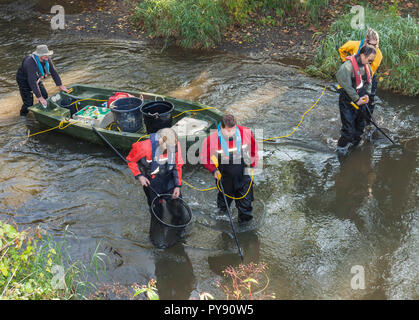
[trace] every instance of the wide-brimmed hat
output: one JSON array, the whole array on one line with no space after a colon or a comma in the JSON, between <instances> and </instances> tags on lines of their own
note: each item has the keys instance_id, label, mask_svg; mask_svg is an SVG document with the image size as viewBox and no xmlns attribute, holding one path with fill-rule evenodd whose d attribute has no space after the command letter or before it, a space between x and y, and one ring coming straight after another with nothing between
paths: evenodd
<instances>
[{"instance_id":1,"label":"wide-brimmed hat","mask_svg":"<svg viewBox=\"0 0 419 320\"><path fill-rule=\"evenodd\" d=\"M47 55L49 56L53 54L53 51L48 49L47 45L38 45L35 52L32 53L39 56L43 56Z\"/></svg>"}]
</instances>

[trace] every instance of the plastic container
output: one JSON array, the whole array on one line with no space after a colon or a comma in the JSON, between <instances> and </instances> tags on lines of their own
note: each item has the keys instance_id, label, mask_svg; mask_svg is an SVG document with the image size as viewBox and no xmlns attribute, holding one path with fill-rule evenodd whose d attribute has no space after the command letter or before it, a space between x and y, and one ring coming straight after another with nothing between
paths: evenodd
<instances>
[{"instance_id":1,"label":"plastic container","mask_svg":"<svg viewBox=\"0 0 419 320\"><path fill-rule=\"evenodd\" d=\"M141 111L143 115L146 128L148 134L154 133L163 128L172 127L172 114L174 106L171 102L165 101L152 101L154 102L149 102L145 104L141 107Z\"/></svg>"},{"instance_id":2,"label":"plastic container","mask_svg":"<svg viewBox=\"0 0 419 320\"><path fill-rule=\"evenodd\" d=\"M71 116L79 111L78 109L80 105L80 103L79 102L73 103L78 100L77 99L70 97L64 97L60 102L60 106L64 108L66 108L70 110L70 114Z\"/></svg>"},{"instance_id":3,"label":"plastic container","mask_svg":"<svg viewBox=\"0 0 419 320\"><path fill-rule=\"evenodd\" d=\"M114 119L121 131L134 133L140 130L143 126L142 121L142 114L140 109L143 102L141 99L134 97L128 97L126 98L121 98L116 100L111 103L110 108L114 116Z\"/></svg>"},{"instance_id":4,"label":"plastic container","mask_svg":"<svg viewBox=\"0 0 419 320\"><path fill-rule=\"evenodd\" d=\"M101 128L104 128L111 124L114 120L113 114L109 108L93 106L86 106L81 110L74 115L73 118L74 119L93 126Z\"/></svg>"}]
</instances>

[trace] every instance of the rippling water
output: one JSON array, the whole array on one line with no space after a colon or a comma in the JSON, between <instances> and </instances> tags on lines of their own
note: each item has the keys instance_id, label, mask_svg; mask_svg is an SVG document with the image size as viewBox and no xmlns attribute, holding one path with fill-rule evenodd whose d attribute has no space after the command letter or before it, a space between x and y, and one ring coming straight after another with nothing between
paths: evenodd
<instances>
[{"instance_id":1,"label":"rippling water","mask_svg":"<svg viewBox=\"0 0 419 320\"><path fill-rule=\"evenodd\" d=\"M388 128L401 145L392 146L384 140L362 145L341 164L334 153L340 127L337 98L329 83L304 76L296 67L285 65L279 61L256 59L223 53L192 53L173 49L163 52L149 47L144 42L92 39L84 40L49 32L47 24L32 18L33 6L24 2L0 3L0 52L3 57L3 71L0 77L0 220L12 217L20 226L41 225L58 239L62 238L66 227L74 236L67 238L73 259L88 260L99 242L101 250L107 254L108 280L130 286L133 282L144 283L156 277L161 298L185 299L205 290L220 298L224 297L215 284L223 266L239 263L234 240L221 232L196 223L184 243L168 250L155 250L148 240L149 216L145 195L124 163L106 148L79 141L55 131L27 139L27 133L42 129L31 116L26 119L19 117L20 99L15 82L15 73L25 55L32 52L36 44L44 41L55 52L54 61L66 85L77 82L103 86L168 94L193 100L234 113L241 123L255 129L263 129L263 138L284 135L292 131L305 111L318 99L324 87L328 88L317 106L307 114L301 126L290 138L263 145L263 172L255 177L255 197L265 204L264 220L257 230L239 233L239 239L244 251L245 261L264 261L269 265L270 290L280 299L418 299L419 262L418 167L418 100L379 91L375 116L378 123ZM203 207L210 211L215 207L216 192L199 192L184 186L183 195L194 211ZM186 165L183 178L197 187L213 186L211 177L202 167ZM351 267L361 265L365 270L365 290L351 289ZM50 94L55 89L51 79L46 82ZM17 4L28 7L28 12L15 10Z\"/></svg>"}]
</instances>

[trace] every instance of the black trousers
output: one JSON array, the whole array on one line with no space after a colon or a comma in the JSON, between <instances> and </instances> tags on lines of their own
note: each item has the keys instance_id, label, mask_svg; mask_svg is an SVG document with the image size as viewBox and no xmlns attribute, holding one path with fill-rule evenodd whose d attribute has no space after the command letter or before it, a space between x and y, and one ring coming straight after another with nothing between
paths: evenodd
<instances>
[{"instance_id":1,"label":"black trousers","mask_svg":"<svg viewBox=\"0 0 419 320\"><path fill-rule=\"evenodd\" d=\"M339 106L342 125L341 130L341 136L338 142L338 147L345 147L348 143L352 143L355 147L360 142L365 126L365 117L362 111L363 108L361 107L357 110L350 104L351 100L350 101L344 93L340 93L339 98Z\"/></svg>"},{"instance_id":2,"label":"black trousers","mask_svg":"<svg viewBox=\"0 0 419 320\"><path fill-rule=\"evenodd\" d=\"M33 104L33 93L26 79L21 79L17 77L17 82L22 100L23 104L20 111L21 115L26 115L28 112L28 107L32 106ZM42 82L39 82L39 87L43 98L47 99L48 98L48 94Z\"/></svg>"},{"instance_id":3,"label":"black trousers","mask_svg":"<svg viewBox=\"0 0 419 320\"><path fill-rule=\"evenodd\" d=\"M222 183L224 190L226 194L236 198L241 198L247 191L251 182L251 178L249 175L235 176L222 175L221 183ZM253 210L252 203L254 199L253 194L253 183L248 193L244 198L235 201L236 207L238 210L238 215L239 221L246 221L251 219ZM222 211L226 211L227 209L222 192L218 192L217 199L217 207ZM233 200L226 196L227 202L230 207Z\"/></svg>"}]
</instances>

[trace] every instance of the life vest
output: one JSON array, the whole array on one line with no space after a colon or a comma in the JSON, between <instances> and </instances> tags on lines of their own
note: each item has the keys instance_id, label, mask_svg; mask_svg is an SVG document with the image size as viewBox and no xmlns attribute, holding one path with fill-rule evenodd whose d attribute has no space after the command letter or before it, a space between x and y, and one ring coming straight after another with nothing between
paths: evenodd
<instances>
[{"instance_id":1,"label":"life vest","mask_svg":"<svg viewBox=\"0 0 419 320\"><path fill-rule=\"evenodd\" d=\"M34 54L32 54L32 56L36 63L37 64L40 75L40 78L44 79L45 78L46 78L48 74L50 74L49 60L45 61L46 71L47 72L45 72L43 67L38 56Z\"/></svg>"},{"instance_id":2,"label":"life vest","mask_svg":"<svg viewBox=\"0 0 419 320\"><path fill-rule=\"evenodd\" d=\"M150 134L151 152L151 160L148 160L147 157L144 157L139 160L137 164L140 171L149 179L153 179L157 177L167 181L171 180L172 171L176 169L176 154L178 150L177 147L168 150L167 154L163 155L159 146L159 140L160 136L156 133L152 133L154 134Z\"/></svg>"},{"instance_id":3,"label":"life vest","mask_svg":"<svg viewBox=\"0 0 419 320\"><path fill-rule=\"evenodd\" d=\"M364 85L364 83L361 74L358 64L357 60L356 62L356 57L357 56L353 55L345 58L350 61L353 67L355 76L355 88L357 91L361 89ZM366 77L366 81L369 85L371 82L371 77L369 69L367 65L364 65L364 68Z\"/></svg>"},{"instance_id":4,"label":"life vest","mask_svg":"<svg viewBox=\"0 0 419 320\"><path fill-rule=\"evenodd\" d=\"M150 136L150 140L152 147L152 156L150 172L151 175L160 174L165 174L172 171L176 166L175 155L176 157L176 147L171 150L168 148L167 154L166 158L161 152L162 151L159 145L159 140L160 136L156 133L152 133Z\"/></svg>"},{"instance_id":5,"label":"life vest","mask_svg":"<svg viewBox=\"0 0 419 320\"><path fill-rule=\"evenodd\" d=\"M220 142L221 149L218 150L218 153L223 155L226 159L230 158L230 149L228 148L228 144L221 132L221 123L219 123L217 130L218 138ZM241 147L242 149L242 142L240 133L238 128L236 125L236 130L234 138L236 147L231 149L233 156L240 157L241 157L242 152Z\"/></svg>"},{"instance_id":6,"label":"life vest","mask_svg":"<svg viewBox=\"0 0 419 320\"><path fill-rule=\"evenodd\" d=\"M221 122L217 129L218 140L221 146L216 150L217 156L221 171L225 170L230 171L233 169L233 166L245 168L246 164L250 164L250 157L247 143L243 143L239 128L236 125L236 131L233 137L233 147L229 148L229 143L221 133Z\"/></svg>"}]
</instances>

